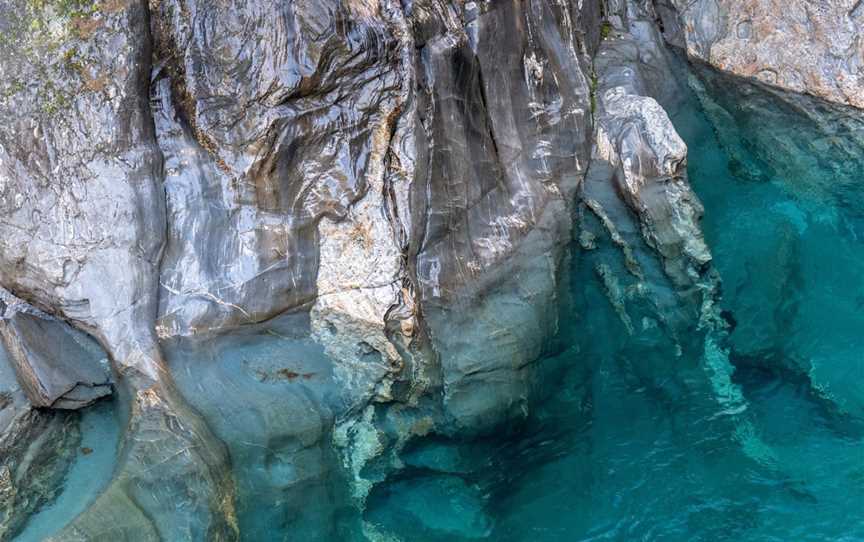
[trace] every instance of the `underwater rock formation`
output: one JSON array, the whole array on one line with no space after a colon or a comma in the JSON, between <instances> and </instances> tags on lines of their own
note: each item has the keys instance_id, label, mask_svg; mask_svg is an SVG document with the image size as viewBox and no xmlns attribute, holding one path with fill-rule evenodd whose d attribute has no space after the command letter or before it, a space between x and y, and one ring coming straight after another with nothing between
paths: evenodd
<instances>
[{"instance_id":1,"label":"underwater rock formation","mask_svg":"<svg viewBox=\"0 0 864 542\"><path fill-rule=\"evenodd\" d=\"M757 185L769 185L798 202L801 212L786 214L785 220L765 221L758 238L765 238L764 254L758 255L742 250L739 256L750 269L746 281L763 292L762 299L749 301L738 309L744 325L731 335L731 345L737 354L755 360L769 352L767 363L805 378L840 411L857 415L864 413L864 382L847 376L864 370L864 363L849 328L857 328L858 310L851 294L848 299L834 300L830 295L834 281L844 282L848 279L822 277L806 267L813 257L801 253L812 249L805 240L826 229L842 243L848 231L854 240L861 236L855 218L846 218L833 209L842 209L852 217L861 216L860 205L856 205L864 170L864 119L858 110L803 95L791 94L754 81L749 81L704 69L695 69L691 82L737 174ZM832 306L832 310L807 325L799 324L823 302ZM848 261L838 267L838 273L855 272L855 248L846 250ZM762 258L772 262L773 271L763 270ZM826 344L831 344L832 356L822 355ZM784 240L776 245L767 241L770 237ZM802 328L790 338L790 329Z\"/></svg>"},{"instance_id":2,"label":"underwater rock formation","mask_svg":"<svg viewBox=\"0 0 864 542\"><path fill-rule=\"evenodd\" d=\"M665 100L677 93L671 60L653 20L657 17L650 3L628 1L610 13L608 34L601 43L593 64L597 75L595 145L589 173L581 191L580 228L579 238L585 263L593 267L597 277L630 334L644 337L645 341L663 344L679 357L684 349L702 349L702 336L696 329L718 327L715 304L719 297L719 279L711 265L711 255L698 224L704 209L686 179L687 149L658 100ZM666 368L667 377L675 374L675 363ZM653 368L654 378L663 378L664 371Z\"/></svg>"},{"instance_id":3,"label":"underwater rock formation","mask_svg":"<svg viewBox=\"0 0 864 542\"><path fill-rule=\"evenodd\" d=\"M0 445L15 451L30 434L49 435L58 452L27 476L59 482L75 439L74 416L32 409L79 409L111 392L126 426L113 480L87 511L58 533L56 539L212 540L279 539L291 529L312 540L337 536L341 507L358 512L365 536L388 539L364 506L410 489L401 476L415 468L405 452L422 439L477 439L526 421L543 389L537 360L561 347L557 333L569 302L572 260L592 270L586 283L607 298L638 346L669 350L666 367L643 367L646 378L673 383L683 352L702 351L706 333L725 329L717 307L720 285L699 222L703 211L686 175L687 149L662 107L680 83L661 36L686 46L690 55L742 76L763 73L730 63L729 13L744 14L733 2L721 9L643 0L575 1L332 0L283 2L178 0L0 0L0 96L0 287L35 307L0 318L0 334L19 383ZM456 468L423 477L419 496L455 493L468 509L479 505L479 493ZM480 538L490 530L486 516L474 510L422 529ZM838 84L767 81L857 106L856 95L841 77ZM53 494L48 491L5 518L10 533ZM776 72L788 60L768 40L756 60ZM100 365L101 351L81 336L94 337L110 362L113 385ZM830 38L830 51L853 39L853 33ZM761 27L754 23L746 39L763 39ZM831 63L838 75L857 67ZM405 514L425 515L406 504Z\"/></svg>"}]
</instances>

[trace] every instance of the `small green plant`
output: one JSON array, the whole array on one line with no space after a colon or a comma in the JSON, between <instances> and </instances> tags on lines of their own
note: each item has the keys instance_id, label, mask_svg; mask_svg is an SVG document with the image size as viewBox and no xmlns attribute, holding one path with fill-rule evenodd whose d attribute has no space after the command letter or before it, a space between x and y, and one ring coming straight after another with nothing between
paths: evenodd
<instances>
[{"instance_id":1,"label":"small green plant","mask_svg":"<svg viewBox=\"0 0 864 542\"><path fill-rule=\"evenodd\" d=\"M607 39L611 35L613 28L611 24L607 21L603 21L600 28L600 33L601 39Z\"/></svg>"}]
</instances>

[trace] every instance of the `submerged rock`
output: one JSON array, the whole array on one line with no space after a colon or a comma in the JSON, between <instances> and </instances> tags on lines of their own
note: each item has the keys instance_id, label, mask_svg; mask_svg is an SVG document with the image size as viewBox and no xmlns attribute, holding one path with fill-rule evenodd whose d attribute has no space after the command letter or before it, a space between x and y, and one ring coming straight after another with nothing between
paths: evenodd
<instances>
[{"instance_id":1,"label":"submerged rock","mask_svg":"<svg viewBox=\"0 0 864 542\"><path fill-rule=\"evenodd\" d=\"M690 81L730 161L730 168L736 176L751 182L755 197L774 196L771 206L757 218L759 226L724 265L734 289L725 296L739 321L730 343L739 359L761 360L767 370L789 371L810 382L816 393L831 401L838 410L859 417L864 411L864 396L861 379L847 377L864 369L859 347L860 297L853 285L860 268L857 256L861 234L860 182L864 174L864 119L858 110L803 95L795 95L701 66ZM746 229L754 217L744 217L737 227ZM835 285L848 284L850 289L839 296Z\"/></svg>"},{"instance_id":2,"label":"submerged rock","mask_svg":"<svg viewBox=\"0 0 864 542\"><path fill-rule=\"evenodd\" d=\"M2 346L0 346L0 541L12 540L24 526L29 517L54 499L61 490L64 477L74 457L81 438L77 415L73 413L38 410L33 407L24 392L16 383L15 374Z\"/></svg>"},{"instance_id":3,"label":"submerged rock","mask_svg":"<svg viewBox=\"0 0 864 542\"><path fill-rule=\"evenodd\" d=\"M484 511L484 500L477 489L458 476L433 474L407 478L383 487L370 497L367 529L371 535L381 529L394 532L403 537L410 537L416 540L434 540L443 538L461 540L473 540L487 538L493 525Z\"/></svg>"}]
</instances>

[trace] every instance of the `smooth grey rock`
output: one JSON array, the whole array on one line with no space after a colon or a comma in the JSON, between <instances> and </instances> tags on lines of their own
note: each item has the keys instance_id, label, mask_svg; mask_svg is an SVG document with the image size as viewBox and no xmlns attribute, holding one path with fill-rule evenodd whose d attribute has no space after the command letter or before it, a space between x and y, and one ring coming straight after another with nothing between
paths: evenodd
<instances>
[{"instance_id":1,"label":"smooth grey rock","mask_svg":"<svg viewBox=\"0 0 864 542\"><path fill-rule=\"evenodd\" d=\"M570 239L572 196L586 166L590 150L588 51L597 38L596 9L544 2L455 4L439 1L397 2L332 2L278 6L240 4L217 7L163 1L154 5L152 23L158 60L152 90L157 139L165 157L169 239L161 273L159 332L162 337L233 328L297 308L310 309L312 332L335 362L334 373L354 407L349 412L367 412L367 402L415 404L420 396L443 391L447 426L484 430L525 413L530 385L526 367L546 349L556 327L556 314L546 310L559 293L565 248ZM352 413L334 438L349 450L345 468L358 473L379 447L375 420L359 423ZM480 349L472 337L495 337L492 345ZM500 47L503 34L515 40Z\"/></svg>"},{"instance_id":2,"label":"smooth grey rock","mask_svg":"<svg viewBox=\"0 0 864 542\"><path fill-rule=\"evenodd\" d=\"M410 254L416 254L415 273L424 315L435 350L439 353L444 386L444 406L453 426L467 432L489 430L503 420L521 418L526 412L529 389L526 368L549 344L557 325L557 315L550 310L563 278L564 248L570 239L572 199L590 158L590 96L586 45L578 42L578 7L563 4L502 2L482 4L481 9L455 14L465 21L464 28L439 27L437 35L429 30L419 54L421 91L419 95L418 155L413 192L414 237Z\"/></svg>"},{"instance_id":3,"label":"smooth grey rock","mask_svg":"<svg viewBox=\"0 0 864 542\"><path fill-rule=\"evenodd\" d=\"M0 316L0 340L9 354L20 383L33 407L47 407L61 409L76 409L84 407L112 393L112 383L106 366L100 363L106 360L102 351L85 336L75 331L63 322L16 311L13 315Z\"/></svg>"},{"instance_id":4,"label":"smooth grey rock","mask_svg":"<svg viewBox=\"0 0 864 542\"><path fill-rule=\"evenodd\" d=\"M175 390L161 360L153 323L156 312L158 266L165 238L164 196L159 185L162 165L148 106L151 49L146 2L125 0L85 4L4 0L0 5L0 20L6 51L0 58L0 97L0 247L0 284L17 296L95 336L109 354L119 381L129 420L114 481L92 507L57 536L62 539L234 538L233 497L225 450Z\"/></svg>"},{"instance_id":5,"label":"smooth grey rock","mask_svg":"<svg viewBox=\"0 0 864 542\"><path fill-rule=\"evenodd\" d=\"M859 0L836 0L815 2L805 0L660 0L663 21L669 40L686 49L688 56L705 62L722 71L756 80L789 91L805 93L840 104L864 108L864 11Z\"/></svg>"},{"instance_id":6,"label":"smooth grey rock","mask_svg":"<svg viewBox=\"0 0 864 542\"><path fill-rule=\"evenodd\" d=\"M157 135L166 158L169 240L161 274L160 333L167 336L254 323L346 290L369 288L366 276L341 276L337 268L325 282L323 275L340 256L339 240L362 247L359 256L381 264L398 261L399 252L390 247L392 234L379 213L370 220L353 216L352 206L365 196L379 193L384 159L401 102L402 67L396 24L386 10L363 2L290 3L286 5L183 3L164 1L157 4L152 25L161 64L155 85ZM371 277L373 283L387 289L398 277ZM345 223L338 232L330 223ZM385 232L371 231L383 223Z\"/></svg>"},{"instance_id":7,"label":"smooth grey rock","mask_svg":"<svg viewBox=\"0 0 864 542\"><path fill-rule=\"evenodd\" d=\"M207 419L215 434L228 444L237 492L237 521L244 540L281 541L288 532L302 540L335 540L338 507L351 504L340 500L347 482L339 473L340 465L330 438L336 416L343 413L342 391L334 379L334 363L308 334L308 314L293 314L228 334L177 338L167 342L165 349L171 370L183 395Z\"/></svg>"}]
</instances>

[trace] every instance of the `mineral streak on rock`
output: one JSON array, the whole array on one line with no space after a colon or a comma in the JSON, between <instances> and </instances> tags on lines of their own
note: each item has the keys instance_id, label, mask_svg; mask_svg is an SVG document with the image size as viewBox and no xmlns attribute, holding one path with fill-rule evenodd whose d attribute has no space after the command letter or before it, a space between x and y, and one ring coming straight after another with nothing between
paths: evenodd
<instances>
[{"instance_id":1,"label":"mineral streak on rock","mask_svg":"<svg viewBox=\"0 0 864 542\"><path fill-rule=\"evenodd\" d=\"M108 390L71 326L96 338L112 363L118 406L129 420L113 481L92 507L57 535L56 539L219 540L281 538L287 531L335 522L335 510L304 511L304 501L334 507L337 483L360 514L368 499L383 500L407 464L403 453L415 441L431 436L478 437L527 418L532 408L537 360L555 346L561 307L566 306L571 241L578 235L593 286L606 294L631 334L680 351L702 344L694 328L717 326L718 282L699 225L702 208L686 179L686 147L661 106L674 80L656 21L661 19L667 39L685 45L691 57L741 75L860 107L858 7L840 2L818 10L796 0L788 10L767 0L610 0L602 2L555 0L339 0L267 2L232 0L0 0L0 285L42 312L19 310L0 323L21 387L0 397L0 479L0 502L19 502L9 481L29 435L56 436L57 453L24 473L58 488L68 453L77 446L75 430L61 414L37 412L27 404L55 408L80 408ZM427 495L462 493L467 507L481 500L457 473L443 473L421 487ZM487 518L480 513L424 526L435 532L487 533ZM0 538L15 531L37 505L31 501L0 517ZM362 530L382 539L392 536L366 519ZM277 359L287 343L302 359ZM238 350L259 356L235 361ZM669 356L669 375L681 356Z\"/></svg>"},{"instance_id":2,"label":"mineral streak on rock","mask_svg":"<svg viewBox=\"0 0 864 542\"><path fill-rule=\"evenodd\" d=\"M0 284L17 296L95 336L109 354L123 392L129 420L114 481L92 507L58 535L60 539L122 538L152 531L165 539L192 538L226 539L237 537L232 523L233 497L224 448L177 394L162 363L153 324L157 305L157 275L165 231L164 199L159 185L162 161L155 139L147 100L151 53L147 6L139 0L100 2L37 2L6 0L0 6L0 26L6 39L6 53L0 57L0 77L6 86L0 105L0 223ZM22 82L9 88L9 80Z\"/></svg>"}]
</instances>

